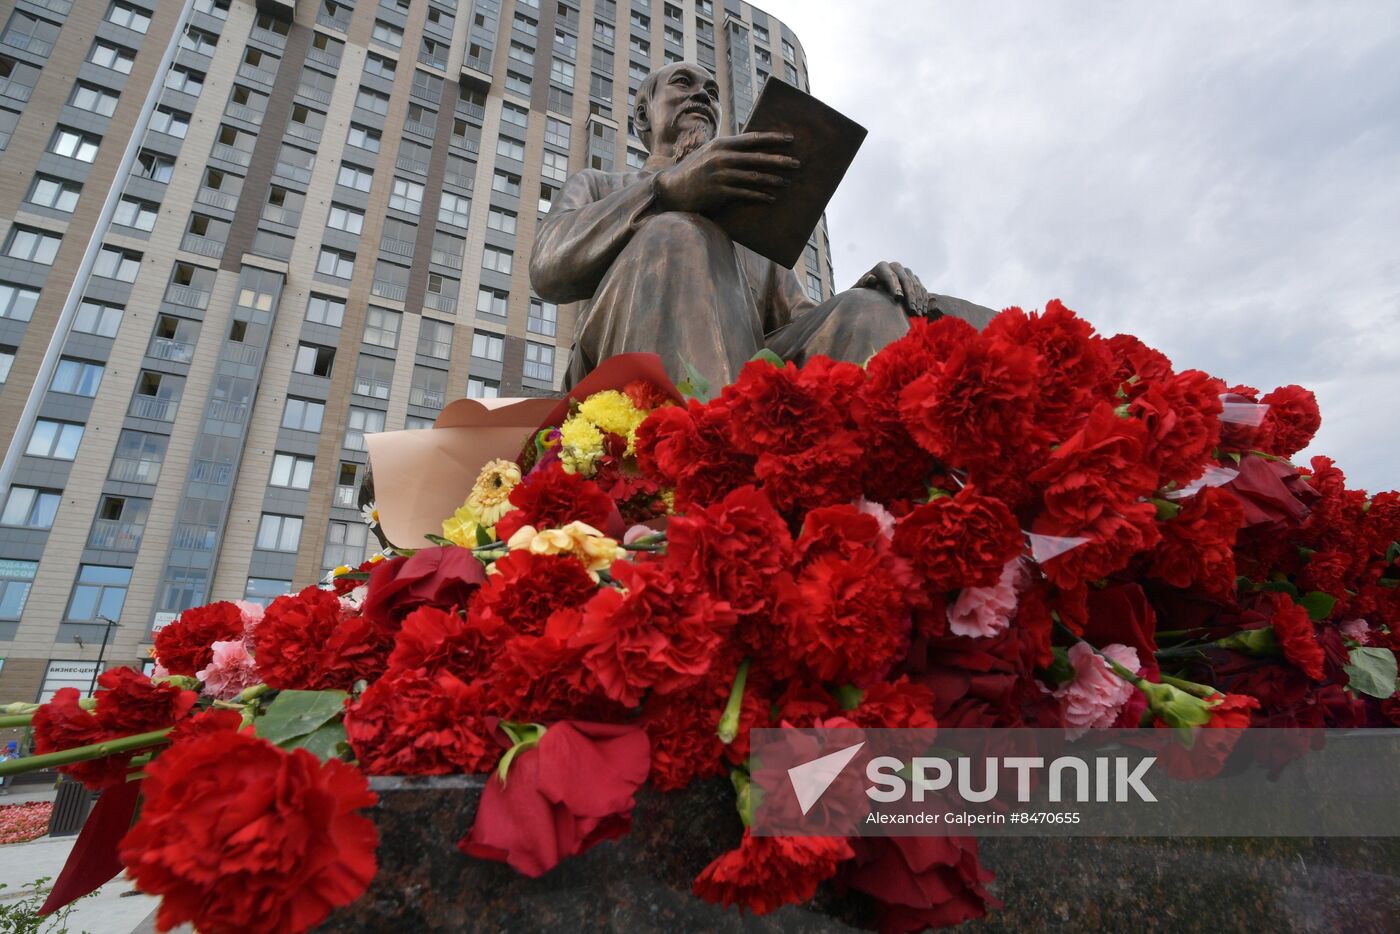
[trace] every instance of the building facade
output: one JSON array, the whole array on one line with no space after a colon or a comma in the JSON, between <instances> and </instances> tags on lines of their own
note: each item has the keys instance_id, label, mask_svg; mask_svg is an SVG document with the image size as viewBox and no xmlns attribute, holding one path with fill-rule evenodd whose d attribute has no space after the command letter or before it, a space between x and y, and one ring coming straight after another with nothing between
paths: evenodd
<instances>
[{"instance_id":1,"label":"building facade","mask_svg":"<svg viewBox=\"0 0 1400 934\"><path fill-rule=\"evenodd\" d=\"M364 557L368 540L356 501L366 462L365 433L427 426L451 398L551 392L558 387L571 341L573 314L532 295L527 274L534 231L566 177L579 169L639 167L645 154L628 127L634 92L646 73L670 61L698 60L717 72L730 131L742 125L769 74L808 87L802 46L783 23L734 0L96 0L13 0L0 37L0 436L7 444L0 503L0 702L44 700L62 685L88 690L101 653L107 664L138 664L148 656L153 632L183 609L221 598L266 601ZM796 271L815 299L833 291L824 223Z\"/></svg>"}]
</instances>

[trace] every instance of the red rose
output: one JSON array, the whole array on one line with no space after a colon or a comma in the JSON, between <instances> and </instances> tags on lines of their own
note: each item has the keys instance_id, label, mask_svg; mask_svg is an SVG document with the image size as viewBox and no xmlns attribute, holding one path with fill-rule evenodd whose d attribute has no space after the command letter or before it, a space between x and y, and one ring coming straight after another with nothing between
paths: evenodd
<instances>
[{"instance_id":1,"label":"red rose","mask_svg":"<svg viewBox=\"0 0 1400 934\"><path fill-rule=\"evenodd\" d=\"M771 583L774 577L790 567L793 557L793 541L787 527L766 496L751 487L744 487L728 494L715 505L672 517L667 526L667 562L718 599L728 602L737 614L744 615L759 612L771 604Z\"/></svg>"},{"instance_id":2,"label":"red rose","mask_svg":"<svg viewBox=\"0 0 1400 934\"><path fill-rule=\"evenodd\" d=\"M491 659L487 678L495 705L505 719L536 722L578 717L610 721L623 715L623 708L607 697L596 675L583 662L589 647L570 643L582 622L580 610L563 610L553 615L546 624L544 634L539 636L515 636L504 640Z\"/></svg>"},{"instance_id":3,"label":"red rose","mask_svg":"<svg viewBox=\"0 0 1400 934\"><path fill-rule=\"evenodd\" d=\"M421 671L394 672L372 683L356 702L347 705L344 717L347 738L365 772L376 775L430 775L486 772L495 766L503 751L491 737L495 719L486 717L489 698L480 683L467 684L450 674L430 675Z\"/></svg>"},{"instance_id":4,"label":"red rose","mask_svg":"<svg viewBox=\"0 0 1400 934\"><path fill-rule=\"evenodd\" d=\"M60 688L48 703L44 704L35 712L32 722L36 753L44 754L101 742L109 738L107 730L100 724L95 716L79 706L80 693L74 688ZM63 766L60 771L81 782L91 790L98 790L124 781L131 753Z\"/></svg>"},{"instance_id":5,"label":"red rose","mask_svg":"<svg viewBox=\"0 0 1400 934\"><path fill-rule=\"evenodd\" d=\"M173 684L152 682L150 678L128 667L115 667L98 676L98 685L103 689L97 692L95 714L98 722L114 736L134 735L172 726L189 712L198 699L196 692L182 689Z\"/></svg>"},{"instance_id":6,"label":"red rose","mask_svg":"<svg viewBox=\"0 0 1400 934\"><path fill-rule=\"evenodd\" d=\"M726 632L738 620L731 607L677 574L671 566L659 563L634 564L619 562L612 566L611 575L624 586L625 592L609 588L598 592L583 609L583 622L569 644L588 648L584 660L611 699L634 707L648 688L664 693L691 686L707 673Z\"/></svg>"},{"instance_id":7,"label":"red rose","mask_svg":"<svg viewBox=\"0 0 1400 934\"><path fill-rule=\"evenodd\" d=\"M1270 407L1259 429L1259 447L1267 453L1288 458L1309 445L1321 424L1321 417L1315 394L1295 384L1276 388L1259 401Z\"/></svg>"},{"instance_id":8,"label":"red rose","mask_svg":"<svg viewBox=\"0 0 1400 934\"><path fill-rule=\"evenodd\" d=\"M1157 485L1172 483L1183 484L1199 477L1208 464L1211 453L1220 440L1223 382L1201 371L1189 370L1168 379L1149 383L1142 392L1134 395L1129 406L1129 412L1145 426L1144 458L1161 474Z\"/></svg>"},{"instance_id":9,"label":"red rose","mask_svg":"<svg viewBox=\"0 0 1400 934\"><path fill-rule=\"evenodd\" d=\"M295 594L278 597L266 608L263 619L254 633L254 649L260 674L270 687L281 689L314 690L343 685L323 685L326 647L347 614L334 592L320 590L314 584Z\"/></svg>"},{"instance_id":10,"label":"red rose","mask_svg":"<svg viewBox=\"0 0 1400 934\"><path fill-rule=\"evenodd\" d=\"M616 506L598 485L579 475L567 472L557 460L534 469L512 490L509 499L516 508L505 514L496 525L496 533L501 540L507 540L522 527L528 525L540 530L562 527L577 520L604 532L617 531L622 522Z\"/></svg>"},{"instance_id":11,"label":"red rose","mask_svg":"<svg viewBox=\"0 0 1400 934\"><path fill-rule=\"evenodd\" d=\"M568 857L582 853L598 843L627 833L637 790L645 782L650 764L647 735L639 726L562 721L547 728L538 745L522 752L513 759L505 783L493 772L482 795L473 827L457 846L469 856L505 862L522 874L537 878Z\"/></svg>"},{"instance_id":12,"label":"red rose","mask_svg":"<svg viewBox=\"0 0 1400 934\"><path fill-rule=\"evenodd\" d=\"M1109 403L1100 403L1091 413L1083 427L1072 435L1051 454L1045 464L1030 477L1031 482L1042 486L1046 513L1065 523L1088 524L1149 494L1156 487L1157 471L1143 460L1143 443L1146 430L1142 422L1118 417Z\"/></svg>"},{"instance_id":13,"label":"red rose","mask_svg":"<svg viewBox=\"0 0 1400 934\"><path fill-rule=\"evenodd\" d=\"M491 573L470 604L470 618L476 622L489 624L498 620L517 633L537 636L543 632L546 621L554 611L581 606L598 591L598 585L578 559L567 555L540 555L517 549L495 562Z\"/></svg>"},{"instance_id":14,"label":"red rose","mask_svg":"<svg viewBox=\"0 0 1400 934\"><path fill-rule=\"evenodd\" d=\"M423 670L430 675L450 674L467 681L482 675L491 664L492 655L512 632L498 619L463 619L461 612L448 612L424 605L406 616L388 660L389 672Z\"/></svg>"},{"instance_id":15,"label":"red rose","mask_svg":"<svg viewBox=\"0 0 1400 934\"><path fill-rule=\"evenodd\" d=\"M758 915L767 914L785 905L805 902L814 895L819 884L834 875L840 863L852 857L851 845L842 837L754 837L746 830L739 847L723 854L710 863L698 876L693 886L694 894L708 902L726 907L734 905Z\"/></svg>"},{"instance_id":16,"label":"red rose","mask_svg":"<svg viewBox=\"0 0 1400 934\"><path fill-rule=\"evenodd\" d=\"M172 674L193 677L212 662L212 643L219 641L235 641L244 638L244 625L242 611L232 602L222 601L200 607L185 610L173 621L157 632L154 637L155 655L159 664Z\"/></svg>"},{"instance_id":17,"label":"red rose","mask_svg":"<svg viewBox=\"0 0 1400 934\"><path fill-rule=\"evenodd\" d=\"M1205 488L1183 502L1177 517L1158 524L1162 539L1149 557L1148 574L1176 587L1186 589L1194 587L1220 601L1232 602L1236 589L1235 544L1237 534L1244 521L1244 510L1235 497L1219 488Z\"/></svg>"},{"instance_id":18,"label":"red rose","mask_svg":"<svg viewBox=\"0 0 1400 934\"><path fill-rule=\"evenodd\" d=\"M162 897L155 926L162 931L187 922L209 933L250 931L301 932L316 926L335 908L357 900L375 875L378 835L371 821L355 812L376 802L361 772L336 759L323 763L302 748L287 752L243 732L218 732L173 746L148 765L140 819L120 842L120 859L141 892Z\"/></svg>"},{"instance_id":19,"label":"red rose","mask_svg":"<svg viewBox=\"0 0 1400 934\"><path fill-rule=\"evenodd\" d=\"M999 908L1001 904L985 887L995 876L980 865L976 837L925 837L853 838L854 860L840 876L846 884L875 898L881 933L922 931L928 928L951 926L983 916L989 908Z\"/></svg>"},{"instance_id":20,"label":"red rose","mask_svg":"<svg viewBox=\"0 0 1400 934\"><path fill-rule=\"evenodd\" d=\"M1105 646L1117 643L1135 649L1141 665L1141 671L1147 678L1155 678L1160 671L1154 654L1159 650L1155 638L1157 615L1140 585L1136 583L1122 583L1101 589L1095 588L1089 589L1086 595L1087 621L1079 634L1092 645Z\"/></svg>"},{"instance_id":21,"label":"red rose","mask_svg":"<svg viewBox=\"0 0 1400 934\"><path fill-rule=\"evenodd\" d=\"M898 521L893 538L895 550L907 557L933 590L943 592L969 587L991 586L997 583L1007 562L1022 552L1025 540L1015 517L1002 501L983 495L971 484L952 496L942 496L918 507Z\"/></svg>"},{"instance_id":22,"label":"red rose","mask_svg":"<svg viewBox=\"0 0 1400 934\"><path fill-rule=\"evenodd\" d=\"M1275 593L1261 594L1261 608L1268 612L1274 634L1286 659L1314 681L1324 680L1324 655L1313 624L1306 609L1295 603L1286 595Z\"/></svg>"},{"instance_id":23,"label":"red rose","mask_svg":"<svg viewBox=\"0 0 1400 934\"><path fill-rule=\"evenodd\" d=\"M425 605L448 611L467 606L470 597L485 580L483 565L468 549L454 546L423 548L410 557L396 557L378 563L371 572L367 594L361 612L375 627L390 633L396 631L404 617L417 608Z\"/></svg>"}]
</instances>

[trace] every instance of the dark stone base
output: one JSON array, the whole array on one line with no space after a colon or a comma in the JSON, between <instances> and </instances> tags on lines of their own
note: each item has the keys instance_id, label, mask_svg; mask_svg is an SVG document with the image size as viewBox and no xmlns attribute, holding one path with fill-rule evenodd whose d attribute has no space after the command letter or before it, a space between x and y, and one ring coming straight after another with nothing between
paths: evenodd
<instances>
[{"instance_id":1,"label":"dark stone base","mask_svg":"<svg viewBox=\"0 0 1400 934\"><path fill-rule=\"evenodd\" d=\"M380 871L364 898L331 916L321 931L679 932L683 931L836 932L874 921L864 897L823 892L812 906L791 906L758 919L718 909L690 895L691 881L714 857L736 843L742 833L727 781L700 783L678 794L639 794L632 832L621 840L604 843L533 881L501 863L466 858L455 845L471 825L483 782L478 776L440 778L378 778L371 781L381 800L373 815L381 831ZM975 925L980 931L1293 931L1390 932L1400 917L1400 839L1167 839L1003 838L982 841L982 862L998 875L993 889L1007 905Z\"/></svg>"}]
</instances>

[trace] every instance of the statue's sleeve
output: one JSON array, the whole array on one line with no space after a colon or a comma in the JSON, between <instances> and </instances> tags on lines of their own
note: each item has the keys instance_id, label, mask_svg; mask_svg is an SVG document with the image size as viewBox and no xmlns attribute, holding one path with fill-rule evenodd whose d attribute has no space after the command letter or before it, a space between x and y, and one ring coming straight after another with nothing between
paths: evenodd
<instances>
[{"instance_id":1,"label":"statue's sleeve","mask_svg":"<svg viewBox=\"0 0 1400 934\"><path fill-rule=\"evenodd\" d=\"M565 185L537 231L530 267L531 283L536 293L547 301L562 303L590 298L614 261L636 231L642 220L653 212L656 199L654 175L647 175L609 192L609 183L617 177L586 169L572 177Z\"/></svg>"},{"instance_id":2,"label":"statue's sleeve","mask_svg":"<svg viewBox=\"0 0 1400 934\"><path fill-rule=\"evenodd\" d=\"M813 308L815 304L805 292L795 272L770 261L772 269L764 312L764 333L771 333L785 326L797 317Z\"/></svg>"}]
</instances>

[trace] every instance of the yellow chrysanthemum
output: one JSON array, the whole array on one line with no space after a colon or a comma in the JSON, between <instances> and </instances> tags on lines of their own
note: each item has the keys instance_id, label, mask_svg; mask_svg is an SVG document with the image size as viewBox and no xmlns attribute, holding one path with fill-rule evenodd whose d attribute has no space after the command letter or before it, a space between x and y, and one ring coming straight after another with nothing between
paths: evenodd
<instances>
[{"instance_id":1,"label":"yellow chrysanthemum","mask_svg":"<svg viewBox=\"0 0 1400 934\"><path fill-rule=\"evenodd\" d=\"M466 504L456 510L452 516L445 520L442 525L442 537L462 547L474 548L478 545L477 534L478 530L482 525L476 513Z\"/></svg>"},{"instance_id":2,"label":"yellow chrysanthemum","mask_svg":"<svg viewBox=\"0 0 1400 934\"><path fill-rule=\"evenodd\" d=\"M507 546L511 551L524 549L540 555L562 554L571 555L578 559L596 580L598 571L608 568L612 562L625 557L627 552L618 542L604 535L598 530L584 523L575 521L559 529L537 530L532 526L523 526L507 541Z\"/></svg>"},{"instance_id":3,"label":"yellow chrysanthemum","mask_svg":"<svg viewBox=\"0 0 1400 934\"><path fill-rule=\"evenodd\" d=\"M646 419L646 413L638 409L624 393L616 390L606 390L591 395L581 403L578 412L600 429L627 439L630 454L636 429Z\"/></svg>"},{"instance_id":4,"label":"yellow chrysanthemum","mask_svg":"<svg viewBox=\"0 0 1400 934\"><path fill-rule=\"evenodd\" d=\"M580 415L574 415L567 419L560 429L561 445L560 456L563 467L570 472L586 476L590 475L596 462L604 453L604 439L602 434L594 424Z\"/></svg>"},{"instance_id":5,"label":"yellow chrysanthemum","mask_svg":"<svg viewBox=\"0 0 1400 934\"><path fill-rule=\"evenodd\" d=\"M521 481L521 471L516 463L503 459L494 459L484 465L464 505L475 515L477 523L487 527L494 526L504 514L514 508L509 502L509 494Z\"/></svg>"},{"instance_id":6,"label":"yellow chrysanthemum","mask_svg":"<svg viewBox=\"0 0 1400 934\"><path fill-rule=\"evenodd\" d=\"M661 492L661 496L666 506L666 510L668 514L674 514L675 510L675 491L672 489L666 489Z\"/></svg>"}]
</instances>

